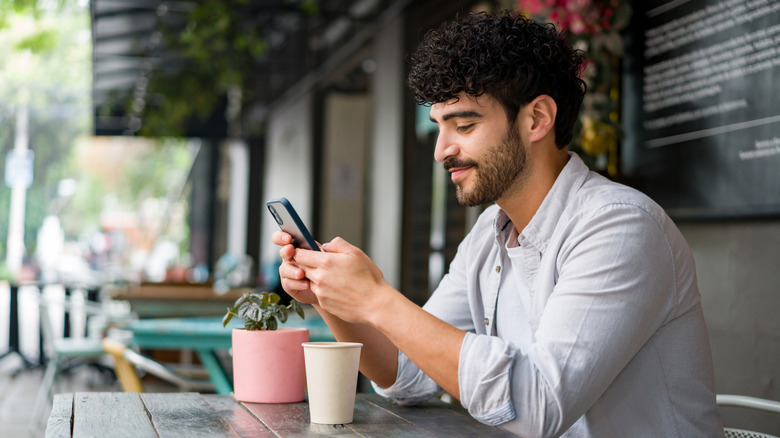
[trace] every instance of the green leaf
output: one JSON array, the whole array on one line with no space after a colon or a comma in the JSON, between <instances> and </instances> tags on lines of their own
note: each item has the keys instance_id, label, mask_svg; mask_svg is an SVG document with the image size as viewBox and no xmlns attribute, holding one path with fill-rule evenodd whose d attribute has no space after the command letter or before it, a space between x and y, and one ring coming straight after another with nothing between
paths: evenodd
<instances>
[{"instance_id":1,"label":"green leaf","mask_svg":"<svg viewBox=\"0 0 780 438\"><path fill-rule=\"evenodd\" d=\"M233 311L230 309L228 309L227 312L223 318L223 327L226 327L227 325L231 320L234 315Z\"/></svg>"},{"instance_id":2,"label":"green leaf","mask_svg":"<svg viewBox=\"0 0 780 438\"><path fill-rule=\"evenodd\" d=\"M278 316L279 320L282 324L286 322L288 318L288 311L287 307L281 306L278 309Z\"/></svg>"},{"instance_id":3,"label":"green leaf","mask_svg":"<svg viewBox=\"0 0 780 438\"><path fill-rule=\"evenodd\" d=\"M269 305L270 305L278 303L280 301L280 297L276 293L270 292L263 292L262 294L261 292L262 302Z\"/></svg>"},{"instance_id":4,"label":"green leaf","mask_svg":"<svg viewBox=\"0 0 780 438\"><path fill-rule=\"evenodd\" d=\"M249 293L245 293L240 297L238 298L234 304L233 309L234 310L239 307L242 303L248 299L250 294Z\"/></svg>"},{"instance_id":5,"label":"green leaf","mask_svg":"<svg viewBox=\"0 0 780 438\"><path fill-rule=\"evenodd\" d=\"M290 305L289 307L293 309L302 319L305 319L305 315L303 307L301 305L298 301L294 300L293 300Z\"/></svg>"},{"instance_id":6,"label":"green leaf","mask_svg":"<svg viewBox=\"0 0 780 438\"><path fill-rule=\"evenodd\" d=\"M264 318L264 310L258 307L254 307L250 309L249 308L246 317L246 319L262 321Z\"/></svg>"}]
</instances>

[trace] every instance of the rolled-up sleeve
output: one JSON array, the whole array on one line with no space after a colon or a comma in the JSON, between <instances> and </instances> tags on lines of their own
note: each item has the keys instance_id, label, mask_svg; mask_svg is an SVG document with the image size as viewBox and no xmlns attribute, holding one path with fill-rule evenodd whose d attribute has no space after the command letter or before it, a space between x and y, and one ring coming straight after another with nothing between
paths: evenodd
<instances>
[{"instance_id":1,"label":"rolled-up sleeve","mask_svg":"<svg viewBox=\"0 0 780 438\"><path fill-rule=\"evenodd\" d=\"M515 418L515 413L510 392L512 368L516 352L512 351L509 344L496 337L467 333L461 351L459 365L460 399L471 415L480 422L491 425L499 425Z\"/></svg>"},{"instance_id":2,"label":"rolled-up sleeve","mask_svg":"<svg viewBox=\"0 0 780 438\"><path fill-rule=\"evenodd\" d=\"M443 390L429 377L407 358L408 357L399 351L398 358L398 370L395 382L393 385L387 388L381 388L372 381L372 386L377 393L393 400L400 404L405 405L419 403L429 399Z\"/></svg>"}]
</instances>

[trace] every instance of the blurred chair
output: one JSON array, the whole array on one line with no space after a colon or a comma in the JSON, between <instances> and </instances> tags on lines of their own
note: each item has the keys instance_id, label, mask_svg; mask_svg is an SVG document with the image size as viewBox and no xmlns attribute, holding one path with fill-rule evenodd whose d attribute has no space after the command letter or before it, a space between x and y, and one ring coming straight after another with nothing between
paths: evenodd
<instances>
[{"instance_id":1,"label":"blurred chair","mask_svg":"<svg viewBox=\"0 0 780 438\"><path fill-rule=\"evenodd\" d=\"M42 417L44 409L52 402L55 387L62 372L65 368L72 365L74 360L96 361L105 354L102 347L101 339L92 337L78 338L55 337L47 296L46 298L42 292L39 296L40 326L46 360L44 376L33 408L30 425L30 431L37 432L42 422ZM84 309L87 314L99 314L99 306L85 302ZM74 307L71 301L67 300L59 304L68 309Z\"/></svg>"},{"instance_id":2,"label":"blurred chair","mask_svg":"<svg viewBox=\"0 0 780 438\"><path fill-rule=\"evenodd\" d=\"M185 376L157 362L134 351L119 341L109 338L104 338L102 342L104 351L114 357L114 368L124 392L143 392L143 386L135 368L137 368L177 387L182 391L214 391L214 385L207 379L198 379Z\"/></svg>"},{"instance_id":3,"label":"blurred chair","mask_svg":"<svg viewBox=\"0 0 780 438\"><path fill-rule=\"evenodd\" d=\"M741 407L755 409L769 412L780 413L780 402L753 397L737 395L730 395L720 394L716 396L717 405L722 406ZM725 436L728 438L779 438L774 435L726 427L725 430Z\"/></svg>"}]
</instances>

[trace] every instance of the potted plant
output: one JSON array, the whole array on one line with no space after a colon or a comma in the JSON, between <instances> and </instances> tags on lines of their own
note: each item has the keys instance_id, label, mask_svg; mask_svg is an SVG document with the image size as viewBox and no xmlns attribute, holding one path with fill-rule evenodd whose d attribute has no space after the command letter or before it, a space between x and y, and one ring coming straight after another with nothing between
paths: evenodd
<instances>
[{"instance_id":1,"label":"potted plant","mask_svg":"<svg viewBox=\"0 0 780 438\"><path fill-rule=\"evenodd\" d=\"M285 323L291 309L304 319L304 313L300 304L293 300L291 304L286 306L282 304L279 295L272 292L244 293L227 312L223 319L223 327L227 325L235 315L244 321L244 328L233 328L232 335L234 394L238 401L261 403L286 403L303 401L305 396L305 369L302 343L309 341L309 332L307 328L277 327L281 323Z\"/></svg>"}]
</instances>

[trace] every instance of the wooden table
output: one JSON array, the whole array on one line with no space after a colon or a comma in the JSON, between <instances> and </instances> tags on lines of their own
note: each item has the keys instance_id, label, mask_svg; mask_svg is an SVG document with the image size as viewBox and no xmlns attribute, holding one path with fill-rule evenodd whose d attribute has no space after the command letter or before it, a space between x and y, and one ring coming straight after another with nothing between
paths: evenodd
<instances>
[{"instance_id":1,"label":"wooden table","mask_svg":"<svg viewBox=\"0 0 780 438\"><path fill-rule=\"evenodd\" d=\"M154 317L209 316L223 315L227 307L231 306L242 294L253 290L246 288L232 289L221 295L216 293L211 285L203 284L144 283L133 286L108 288L109 294L113 299L129 302L133 312L141 318Z\"/></svg>"},{"instance_id":2,"label":"wooden table","mask_svg":"<svg viewBox=\"0 0 780 438\"><path fill-rule=\"evenodd\" d=\"M77 393L56 395L46 431L46 438L65 437L131 437L135 438L158 437L308 437L343 436L410 438L417 437L509 437L514 436L497 428L481 424L460 410L434 399L419 406L405 407L399 406L375 394L358 394L353 423L344 425L321 425L309 423L308 403L272 404L238 403L229 395L210 395L194 393Z\"/></svg>"}]
</instances>

